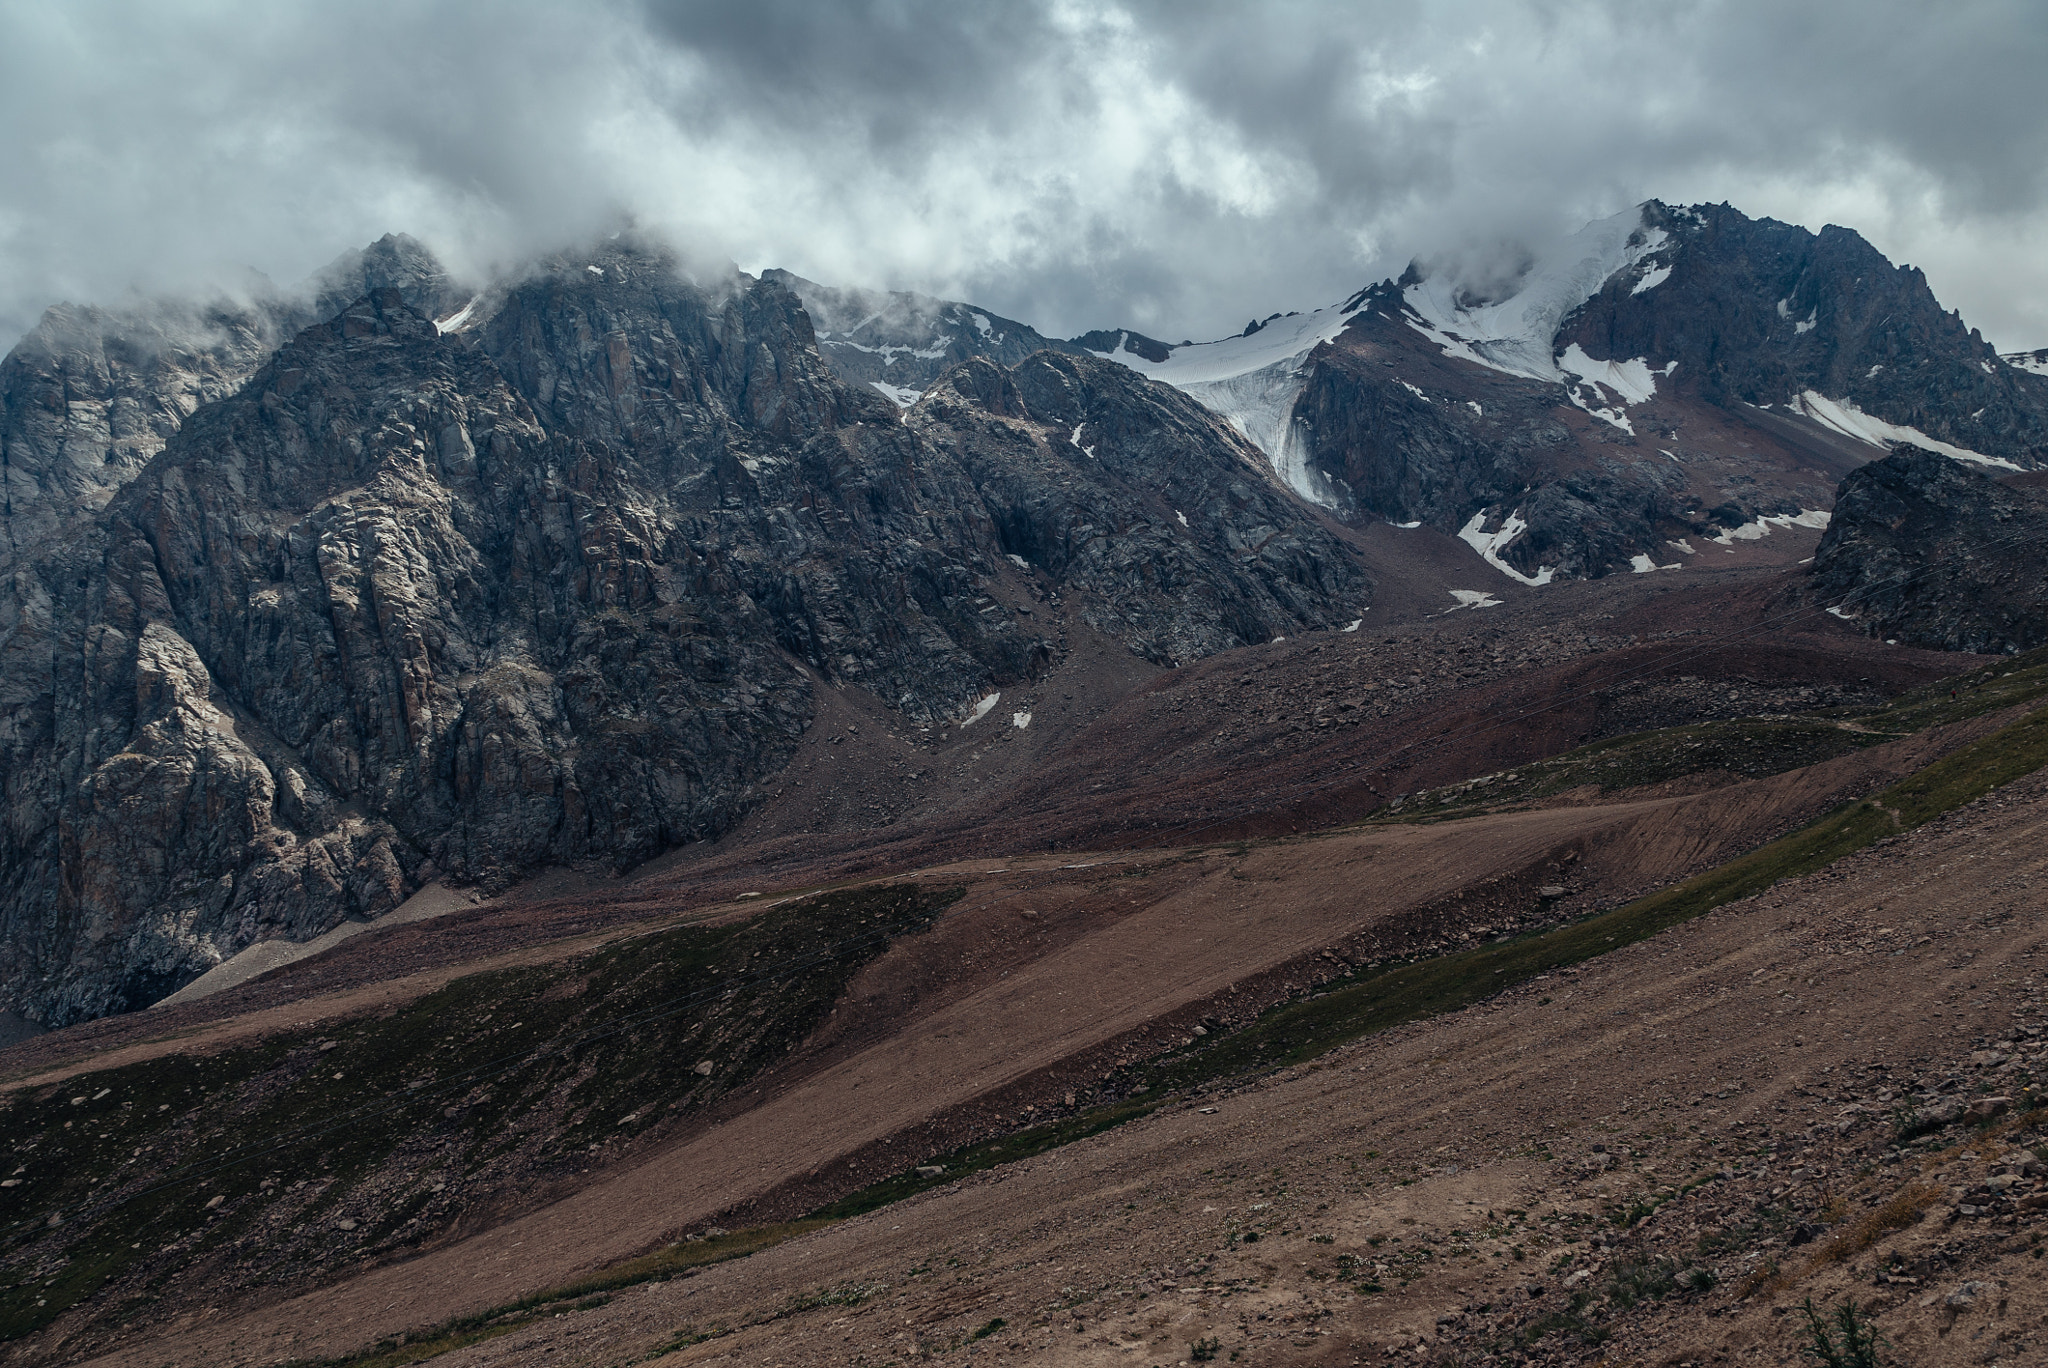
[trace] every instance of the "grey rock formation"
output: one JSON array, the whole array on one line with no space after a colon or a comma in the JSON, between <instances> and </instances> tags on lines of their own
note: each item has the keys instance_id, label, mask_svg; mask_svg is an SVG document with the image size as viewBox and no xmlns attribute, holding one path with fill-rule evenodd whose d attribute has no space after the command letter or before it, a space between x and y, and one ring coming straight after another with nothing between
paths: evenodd
<instances>
[{"instance_id":1,"label":"grey rock formation","mask_svg":"<svg viewBox=\"0 0 2048 1368\"><path fill-rule=\"evenodd\" d=\"M276 351L234 395L197 408L144 469L63 539L45 540L0 583L0 1005L52 1026L147 1004L255 940L309 938L348 918L378 917L434 875L493 884L546 864L621 866L732 825L808 726L817 679L861 685L914 722L956 717L988 688L1034 675L1058 647L992 595L1071 593L1089 619L1155 660L1179 659L1356 615L1370 589L1343 546L1264 474L1256 453L1192 400L1105 363L1042 353L1009 370L978 360L954 371L912 415L826 368L799 300L776 281L686 279L663 254L616 242L598 254L547 260L499 297L482 326L446 335L396 289L380 289Z\"/></svg>"},{"instance_id":2,"label":"grey rock formation","mask_svg":"<svg viewBox=\"0 0 2048 1368\"><path fill-rule=\"evenodd\" d=\"M989 361L972 361L952 370L908 416L912 429L959 462L980 493L1003 550L1081 597L1083 615L1091 624L1157 663L1174 664L1309 628L1340 626L1362 614L1372 586L1341 546L1273 479L1260 453L1192 399L1108 361L1044 351L1006 372Z\"/></svg>"},{"instance_id":3,"label":"grey rock formation","mask_svg":"<svg viewBox=\"0 0 2048 1368\"><path fill-rule=\"evenodd\" d=\"M1644 226L1667 233L1658 250L1612 278L1561 326L1555 344L1560 353L1575 341L1596 358L1647 358L1655 367L1677 362L1673 385L1712 404L1785 404L1808 390L1853 403L1865 412L1961 447L2035 466L2048 461L2048 379L2010 365L1956 313L1942 309L1919 269L1894 265L1852 229L1829 225L1818 234L1771 219L1751 219L1726 204L1674 209L1653 200L1644 206ZM1637 288L1651 271L1669 271L1652 289Z\"/></svg>"},{"instance_id":4,"label":"grey rock formation","mask_svg":"<svg viewBox=\"0 0 2048 1368\"><path fill-rule=\"evenodd\" d=\"M118 311L68 305L54 306L0 364L0 566L58 528L75 512L98 509L155 455L197 407L235 392L282 337L278 319L266 307L221 301L209 307L166 302L137 305Z\"/></svg>"},{"instance_id":5,"label":"grey rock formation","mask_svg":"<svg viewBox=\"0 0 2048 1368\"><path fill-rule=\"evenodd\" d=\"M376 289L397 289L409 304L440 317L460 307L459 294L438 262L414 238L389 234L362 251L346 253L293 293L278 292L261 282L249 299L144 300L116 310L58 304L0 363L0 568L80 515L95 512L149 461L198 407L233 394L282 341Z\"/></svg>"},{"instance_id":6,"label":"grey rock formation","mask_svg":"<svg viewBox=\"0 0 2048 1368\"><path fill-rule=\"evenodd\" d=\"M2039 552L2048 541L2048 490L2013 486L1933 452L1903 446L1886 458L1860 468L1843 481L1830 525L1815 556L1808 587L1812 601L1850 618L1867 633L1925 648L1992 653L2014 652L2048 644L2048 569Z\"/></svg>"},{"instance_id":7,"label":"grey rock formation","mask_svg":"<svg viewBox=\"0 0 2048 1368\"><path fill-rule=\"evenodd\" d=\"M782 284L799 297L815 328L821 354L836 376L871 387L907 407L945 371L963 361L981 357L1006 368L1045 348L1070 349L1070 345L1044 337L1028 325L970 304L909 292L893 292L826 286L781 270L769 270L761 278Z\"/></svg>"}]
</instances>

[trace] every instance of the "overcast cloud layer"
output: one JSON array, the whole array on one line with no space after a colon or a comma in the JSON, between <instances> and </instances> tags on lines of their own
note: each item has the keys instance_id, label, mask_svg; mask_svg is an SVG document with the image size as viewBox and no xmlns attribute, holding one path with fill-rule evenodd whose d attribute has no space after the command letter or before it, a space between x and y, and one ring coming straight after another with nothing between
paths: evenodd
<instances>
[{"instance_id":1,"label":"overcast cloud layer","mask_svg":"<svg viewBox=\"0 0 2048 1368\"><path fill-rule=\"evenodd\" d=\"M257 270L286 283L389 230L409 231L473 274L631 221L754 270L777 264L828 282L911 288L974 301L1057 334L1125 324L1172 339L1233 333L1251 316L1327 303L1421 255L1571 228L1645 198L1730 201L1750 214L1855 227L1894 260L1921 265L1938 295L2004 349L2048 345L2048 11L2030 0L1522 3L960 3L956 0L649 0L540 4L0 3L0 326L10 340L56 299L117 302L130 290L194 290Z\"/></svg>"}]
</instances>

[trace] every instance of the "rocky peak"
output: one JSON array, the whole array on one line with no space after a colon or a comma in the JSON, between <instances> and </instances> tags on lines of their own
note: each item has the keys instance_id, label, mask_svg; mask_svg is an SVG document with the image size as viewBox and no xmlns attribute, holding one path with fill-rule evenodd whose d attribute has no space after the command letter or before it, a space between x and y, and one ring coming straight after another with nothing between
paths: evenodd
<instances>
[{"instance_id":1,"label":"rocky peak","mask_svg":"<svg viewBox=\"0 0 2048 1368\"><path fill-rule=\"evenodd\" d=\"M382 916L431 877L494 885L544 865L618 867L727 829L750 810L809 724L819 683L863 689L913 725L959 717L992 688L1038 675L1061 646L1005 601L1057 594L1143 657L1172 662L1358 615L1371 589L1349 552L1269 480L1243 440L1191 399L1106 362L1042 352L1009 369L970 358L911 414L828 371L800 300L779 280L693 279L665 252L617 241L594 253L545 261L495 299L478 327L447 334L397 286L378 286L278 348L237 391L195 409L142 471L63 541L41 543L0 597L0 768L19 782L0 827L0 993L9 1007L50 1025L144 1005L256 940L309 938L348 919Z\"/></svg>"},{"instance_id":2,"label":"rocky peak","mask_svg":"<svg viewBox=\"0 0 2048 1368\"><path fill-rule=\"evenodd\" d=\"M0 565L15 559L29 546L55 532L74 512L97 508L150 460L197 407L232 393L279 340L281 331L273 307L222 300L203 305L166 301L141 302L119 310L58 304L0 362Z\"/></svg>"},{"instance_id":3,"label":"rocky peak","mask_svg":"<svg viewBox=\"0 0 2048 1368\"><path fill-rule=\"evenodd\" d=\"M348 252L317 272L303 292L310 295L307 323L331 318L358 299L382 290L396 290L408 305L432 318L445 317L462 307L471 294L460 289L431 251L407 234L387 234L364 249Z\"/></svg>"},{"instance_id":4,"label":"rocky peak","mask_svg":"<svg viewBox=\"0 0 2048 1368\"><path fill-rule=\"evenodd\" d=\"M369 247L340 257L293 292L266 289L252 298L205 301L153 298L115 310L59 304L0 363L0 565L15 560L77 516L97 509L146 465L199 406L232 395L283 341L373 293L393 289L410 306L437 317L460 308L464 297L429 251L410 237L389 234Z\"/></svg>"},{"instance_id":5,"label":"rocky peak","mask_svg":"<svg viewBox=\"0 0 2048 1368\"><path fill-rule=\"evenodd\" d=\"M1612 277L1560 326L1553 349L1561 355L1574 345L1591 358L1621 362L1639 358L1654 372L1673 366L1671 385L1711 403L1815 408L1821 399L1971 451L2030 465L2048 460L2048 381L2006 365L1976 331L1938 303L1918 268L1892 264L1855 231L1830 224L1817 234L1772 219L1751 219L1726 204L1675 208L1653 201L1643 207L1643 224L1663 237L1655 248Z\"/></svg>"},{"instance_id":6,"label":"rocky peak","mask_svg":"<svg viewBox=\"0 0 2048 1368\"><path fill-rule=\"evenodd\" d=\"M907 408L949 368L971 358L984 358L1005 369L1044 348L1065 348L1071 345L1044 337L1028 325L975 305L909 292L830 287L778 269L763 272L762 280L783 286L800 299L817 330L818 347L827 365L842 379L873 389Z\"/></svg>"},{"instance_id":7,"label":"rocky peak","mask_svg":"<svg viewBox=\"0 0 2048 1368\"><path fill-rule=\"evenodd\" d=\"M1917 647L2008 654L2048 643L2048 579L2038 549L2048 537L2048 493L2034 476L1993 477L1935 452L1902 446L1888 456L1852 472L1842 482L1830 524L1816 552L1807 590L1813 601L1871 634Z\"/></svg>"}]
</instances>

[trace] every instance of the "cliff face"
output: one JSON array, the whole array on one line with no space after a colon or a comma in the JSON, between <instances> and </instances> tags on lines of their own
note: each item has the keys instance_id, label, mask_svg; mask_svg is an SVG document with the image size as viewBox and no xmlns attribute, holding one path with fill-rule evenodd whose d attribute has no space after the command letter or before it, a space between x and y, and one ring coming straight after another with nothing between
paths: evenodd
<instances>
[{"instance_id":1,"label":"cliff face","mask_svg":"<svg viewBox=\"0 0 2048 1368\"><path fill-rule=\"evenodd\" d=\"M547 261L496 300L483 326L445 335L397 290L380 289L279 348L233 395L199 407L135 478L9 572L0 604L0 763L8 800L0 836L0 982L8 1005L50 1025L141 1006L256 939L310 937L346 918L377 917L435 875L493 884L545 864L625 865L733 824L808 727L817 680L861 685L915 723L959 715L988 688L1034 674L1056 648L990 592L1031 572L1080 599L1090 620L1152 659L1180 659L1352 615L1370 589L1344 549L1262 474L1255 454L1191 400L1103 363L1041 355L1011 370L973 362L912 415L827 371L797 298L774 281L688 282L665 255L617 245L597 255Z\"/></svg>"},{"instance_id":2,"label":"cliff face","mask_svg":"<svg viewBox=\"0 0 2048 1368\"><path fill-rule=\"evenodd\" d=\"M1914 647L2008 654L2048 643L2048 566L2043 566L2039 549L2048 539L2048 490L2012 486L1929 451L1903 447L1886 458L1860 468L1843 481L1833 519L1817 550L1808 586L1812 600L1855 622L1867 633Z\"/></svg>"},{"instance_id":3,"label":"cliff face","mask_svg":"<svg viewBox=\"0 0 2048 1368\"><path fill-rule=\"evenodd\" d=\"M149 462L197 407L232 395L282 342L375 289L397 289L409 303L438 318L461 306L444 270L418 242L389 234L364 250L346 254L327 266L297 295L261 287L251 299L214 301L148 300L117 309L67 305L54 306L0 364L0 567L82 514L92 514Z\"/></svg>"}]
</instances>

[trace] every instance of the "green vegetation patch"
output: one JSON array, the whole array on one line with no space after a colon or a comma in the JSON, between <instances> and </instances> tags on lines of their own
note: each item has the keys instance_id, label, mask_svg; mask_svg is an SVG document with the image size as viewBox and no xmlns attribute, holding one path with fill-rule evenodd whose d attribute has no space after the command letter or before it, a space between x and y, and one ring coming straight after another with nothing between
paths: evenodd
<instances>
[{"instance_id":1,"label":"green vegetation patch","mask_svg":"<svg viewBox=\"0 0 2048 1368\"><path fill-rule=\"evenodd\" d=\"M1649 937L1786 879L1810 873L1885 836L1925 823L2048 763L2048 710L2042 710L1958 750L1868 799L1840 807L1807 827L1683 883L1578 922L1509 941L1454 953L1346 980L1306 998L1276 1006L1251 1025L1228 1035L1213 1036L1135 1067L1111 1086L1126 1097L1067 1118L955 1150L928 1163L943 1168L941 1175L900 1174L860 1190L815 1214L834 1217L858 1214L984 1169L1044 1152L1184 1100L1189 1090L1230 1078L1307 1062L1344 1043L1412 1021L1464 1008L1518 983ZM1996 700L1978 711L2008 706Z\"/></svg>"},{"instance_id":2,"label":"green vegetation patch","mask_svg":"<svg viewBox=\"0 0 2048 1368\"><path fill-rule=\"evenodd\" d=\"M2048 698L2048 647L1905 693L1878 709L1832 709L1791 717L1767 716L1697 723L1609 738L1506 771L1410 796L1374 816L1373 821L1436 821L1533 802L1587 786L1610 792L1672 781L1699 774L1719 773L1748 780L1788 772L1937 726L1970 720L2002 709Z\"/></svg>"},{"instance_id":3,"label":"green vegetation patch","mask_svg":"<svg viewBox=\"0 0 2048 1368\"><path fill-rule=\"evenodd\" d=\"M572 961L470 975L391 1011L208 1056L174 1055L15 1093L0 1108L0 1164L14 1184L0 1189L0 1341L29 1333L90 1298L92 1321L119 1324L195 1273L242 1287L295 1283L333 1262L396 1253L449 1226L476 1196L527 1188L582 1171L603 1152L664 1121L697 1110L748 1081L811 1034L855 972L901 935L925 930L961 893L894 884L819 894L730 927L684 926L618 940Z\"/></svg>"}]
</instances>

